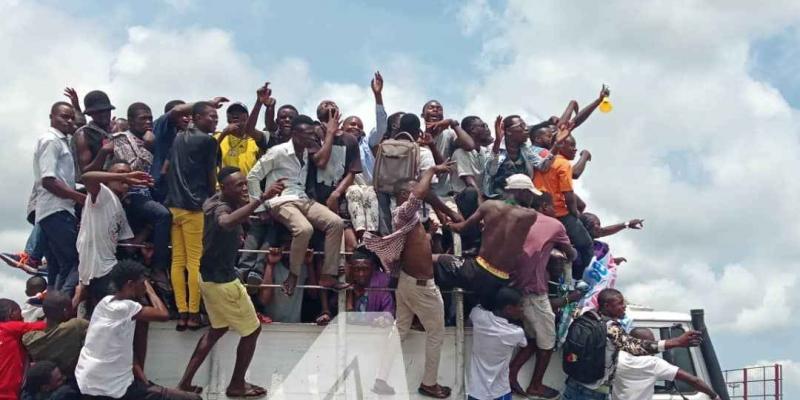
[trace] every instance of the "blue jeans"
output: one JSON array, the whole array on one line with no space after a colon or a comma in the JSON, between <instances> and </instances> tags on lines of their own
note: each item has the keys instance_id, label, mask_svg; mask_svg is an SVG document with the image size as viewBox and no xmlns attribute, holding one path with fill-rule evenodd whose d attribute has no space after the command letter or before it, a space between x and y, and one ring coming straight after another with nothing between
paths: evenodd
<instances>
[{"instance_id":1,"label":"blue jeans","mask_svg":"<svg viewBox=\"0 0 800 400\"><path fill-rule=\"evenodd\" d=\"M152 265L152 269L165 271L171 267L171 260L169 247L172 222L172 216L169 210L163 205L154 200L150 192L149 188L142 188L136 187L130 189L127 196L128 204L128 210L127 208L129 223L138 230L142 228L142 223L151 225L153 228L151 238L154 247L154 251Z\"/></svg>"},{"instance_id":2,"label":"blue jeans","mask_svg":"<svg viewBox=\"0 0 800 400\"><path fill-rule=\"evenodd\" d=\"M76 247L78 231L78 222L76 217L67 211L60 211L44 218L39 223L42 233L41 239L46 243L45 256L48 261L48 290L57 290L63 292L72 298L78 281L78 253Z\"/></svg>"},{"instance_id":3,"label":"blue jeans","mask_svg":"<svg viewBox=\"0 0 800 400\"><path fill-rule=\"evenodd\" d=\"M46 242L43 238L43 234L41 228L39 224L35 224L30 234L25 246L25 251L30 258L35 259L41 261L45 255L46 247Z\"/></svg>"},{"instance_id":4,"label":"blue jeans","mask_svg":"<svg viewBox=\"0 0 800 400\"><path fill-rule=\"evenodd\" d=\"M608 394L597 392L588 388L573 380L568 378L566 384L562 397L563 400L606 400L609 398Z\"/></svg>"}]
</instances>

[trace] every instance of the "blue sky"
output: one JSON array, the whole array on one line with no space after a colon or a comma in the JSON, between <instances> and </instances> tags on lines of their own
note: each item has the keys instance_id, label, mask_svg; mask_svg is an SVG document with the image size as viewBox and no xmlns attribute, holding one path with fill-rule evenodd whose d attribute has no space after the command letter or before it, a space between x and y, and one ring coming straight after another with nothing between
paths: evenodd
<instances>
[{"instance_id":1,"label":"blue sky","mask_svg":"<svg viewBox=\"0 0 800 400\"><path fill-rule=\"evenodd\" d=\"M799 60L800 6L791 1L775 1L765 5L676 2L636 4L612 0L595 4L511 1L250 1L146 0L135 2L72 1L69 6L50 0L0 2L0 10L16 17L0 29L0 50L27 62L8 63L0 69L7 80L0 84L0 93L16 101L0 113L5 126L1 134L15 145L0 150L9 182L22 188L30 187L31 173L15 164L20 154L29 154L36 132L46 127L46 110L67 83L84 93L98 86L108 91L121 113L131 101L144 100L156 109L175 96L191 100L220 94L249 103L258 84L272 79L278 101L292 101L308 113L322 98L333 98L349 113L358 114L371 126L372 101L368 86L373 71L380 68L388 82L385 95L388 109L417 111L428 98L439 98L450 117L477 114L489 122L498 114L520 114L529 121L560 112L569 99L591 102L603 82L611 86L615 112L595 115L577 133L579 147L592 150L593 160L576 189L607 224L635 217L647 219L644 232L626 232L609 239L615 253L632 260L621 272L620 285L635 302L678 311L705 307L724 368L733 368L764 361L787 360L800 382L798 323L788 316L799 306L800 229L786 220L800 211L800 185L792 172L798 169L800 84L795 68ZM0 246L20 247L29 230L21 216L28 193L25 188L0 201ZM0 288L0 296L12 293L9 285ZM20 114L40 116L32 120L18 118ZM36 33L23 28L38 23Z\"/></svg>"}]
</instances>

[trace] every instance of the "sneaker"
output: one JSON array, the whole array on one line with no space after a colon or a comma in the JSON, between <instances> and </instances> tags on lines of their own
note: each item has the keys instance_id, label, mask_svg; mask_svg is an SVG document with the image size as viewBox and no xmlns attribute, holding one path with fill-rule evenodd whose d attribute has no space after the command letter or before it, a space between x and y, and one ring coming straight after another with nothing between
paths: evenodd
<instances>
[{"instance_id":1,"label":"sneaker","mask_svg":"<svg viewBox=\"0 0 800 400\"><path fill-rule=\"evenodd\" d=\"M14 268L18 268L30 274L36 274L40 271L35 267L26 263L29 259L25 252L19 254L5 253L0 253L0 257L5 263Z\"/></svg>"},{"instance_id":2,"label":"sneaker","mask_svg":"<svg viewBox=\"0 0 800 400\"><path fill-rule=\"evenodd\" d=\"M250 271L247 276L245 281L247 285L247 290L248 294L253 295L257 293L259 289L258 286L262 284L263 278L258 272L254 271Z\"/></svg>"}]
</instances>

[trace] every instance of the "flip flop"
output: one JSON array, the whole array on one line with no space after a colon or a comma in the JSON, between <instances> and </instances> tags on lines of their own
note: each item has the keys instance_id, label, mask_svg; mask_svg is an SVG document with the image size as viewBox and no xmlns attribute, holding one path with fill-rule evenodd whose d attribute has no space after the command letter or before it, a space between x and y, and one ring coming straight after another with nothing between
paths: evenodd
<instances>
[{"instance_id":1,"label":"flip flop","mask_svg":"<svg viewBox=\"0 0 800 400\"><path fill-rule=\"evenodd\" d=\"M546 386L542 386L544 387L543 393L533 393L526 391L524 395L529 399L536 400L555 400L560 398L560 392L552 388Z\"/></svg>"},{"instance_id":2,"label":"flip flop","mask_svg":"<svg viewBox=\"0 0 800 400\"><path fill-rule=\"evenodd\" d=\"M190 385L190 386L186 388L178 387L177 390L178 390L189 393L200 394L203 392L203 388L199 386Z\"/></svg>"},{"instance_id":3,"label":"flip flop","mask_svg":"<svg viewBox=\"0 0 800 400\"><path fill-rule=\"evenodd\" d=\"M424 396L429 397L436 398L440 399L447 398L451 395L451 388L443 386L437 384L436 386L432 387L425 387L421 384L418 389L418 393Z\"/></svg>"},{"instance_id":4,"label":"flip flop","mask_svg":"<svg viewBox=\"0 0 800 400\"><path fill-rule=\"evenodd\" d=\"M245 392L240 394L233 394L228 390L226 390L226 396L229 398L246 399L259 398L267 396L267 390L259 386L247 383L245 387Z\"/></svg>"}]
</instances>

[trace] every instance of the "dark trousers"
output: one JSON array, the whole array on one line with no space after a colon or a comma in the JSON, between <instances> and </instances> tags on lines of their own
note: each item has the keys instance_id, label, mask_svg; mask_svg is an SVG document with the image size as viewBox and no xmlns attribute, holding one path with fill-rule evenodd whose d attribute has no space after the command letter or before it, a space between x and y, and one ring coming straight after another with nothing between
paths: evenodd
<instances>
[{"instance_id":1,"label":"dark trousers","mask_svg":"<svg viewBox=\"0 0 800 400\"><path fill-rule=\"evenodd\" d=\"M578 280L582 279L583 273L590 263L593 257L593 241L590 235L578 218L571 214L558 218L565 228L572 245L576 250L579 256L573 261L572 272L572 276L574 280Z\"/></svg>"},{"instance_id":2,"label":"dark trousers","mask_svg":"<svg viewBox=\"0 0 800 400\"><path fill-rule=\"evenodd\" d=\"M378 200L379 210L379 216L378 220L379 224L379 233L381 236L385 236L393 232L392 225L391 203L392 195L387 193L376 191L376 195Z\"/></svg>"},{"instance_id":3,"label":"dark trousers","mask_svg":"<svg viewBox=\"0 0 800 400\"><path fill-rule=\"evenodd\" d=\"M77 218L67 211L60 211L46 217L39 222L43 234L43 238L46 243L45 256L48 262L48 289L61 291L72 297L78 281L78 253L76 247L76 243L78 232L78 223Z\"/></svg>"},{"instance_id":4,"label":"dark trousers","mask_svg":"<svg viewBox=\"0 0 800 400\"><path fill-rule=\"evenodd\" d=\"M120 400L191 400L195 399L199 400L201 397L197 394L179 391L180 390L166 388L155 384L142 382L138 380L134 380ZM112 399L111 397L103 396L96 396L84 395L82 399L88 399L101 400Z\"/></svg>"},{"instance_id":5,"label":"dark trousers","mask_svg":"<svg viewBox=\"0 0 800 400\"><path fill-rule=\"evenodd\" d=\"M265 222L258 220L252 220L246 235L243 249L248 250L267 250L272 247L281 247L281 239L284 238L291 240L291 236L288 230L281 224L270 219L269 221ZM245 252L240 255L238 265L239 273L246 273L253 271L262 275L266 261L266 253L249 253Z\"/></svg>"},{"instance_id":6,"label":"dark trousers","mask_svg":"<svg viewBox=\"0 0 800 400\"><path fill-rule=\"evenodd\" d=\"M457 207L462 216L466 219L476 212L479 206L478 200L480 195L477 189L473 187L468 187L454 196ZM472 249L480 247L481 235L481 231L479 226L475 226L466 230L461 233L462 247L464 249Z\"/></svg>"},{"instance_id":7,"label":"dark trousers","mask_svg":"<svg viewBox=\"0 0 800 400\"><path fill-rule=\"evenodd\" d=\"M502 279L490 273L478 264L475 257L460 257L444 254L439 254L437 262L433 265L435 283L443 290L450 290L459 287L472 293L472 297L487 309L492 309L495 295L501 288L509 285L509 279Z\"/></svg>"},{"instance_id":8,"label":"dark trousers","mask_svg":"<svg viewBox=\"0 0 800 400\"><path fill-rule=\"evenodd\" d=\"M168 209L163 205L154 200L150 192L149 188L132 188L128 194L128 212L129 218L132 222L150 224L153 228L151 242L154 246L154 250L152 262L152 268L158 270L167 271L171 265L171 259L169 246L172 221L172 216Z\"/></svg>"}]
</instances>

